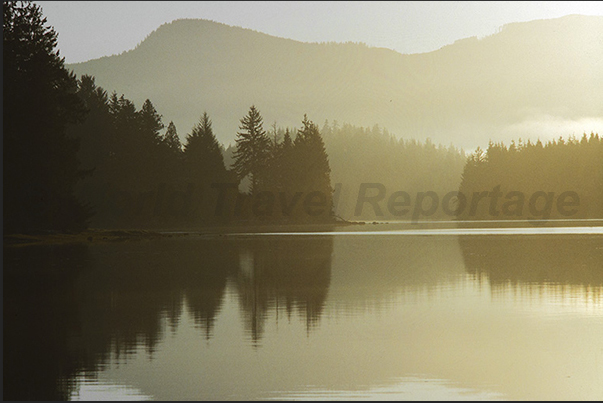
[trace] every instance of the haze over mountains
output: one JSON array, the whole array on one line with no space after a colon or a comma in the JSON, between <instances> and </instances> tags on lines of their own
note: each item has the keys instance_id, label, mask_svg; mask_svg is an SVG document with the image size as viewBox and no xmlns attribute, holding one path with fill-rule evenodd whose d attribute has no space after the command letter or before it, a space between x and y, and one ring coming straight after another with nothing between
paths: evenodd
<instances>
[{"instance_id":1,"label":"haze over mountains","mask_svg":"<svg viewBox=\"0 0 603 403\"><path fill-rule=\"evenodd\" d=\"M241 119L253 103L263 114L266 129L275 120L279 126L299 127L304 114L320 125L327 119L364 126L380 125L399 137L422 139L429 137L436 142L472 148L486 145L490 139L508 141L513 138L549 139L560 136L580 135L585 131L603 132L603 17L571 15L557 19L508 24L495 34L484 38L466 38L433 52L405 55L392 50L351 43L305 43L275 37L254 31L205 20L179 20L161 26L133 50L117 55L66 66L79 74L95 75L97 84L110 92L114 90L135 101L138 108L148 97L167 122L174 120L181 138L188 133L204 111L209 113L218 139L225 143L233 142Z\"/></svg>"}]
</instances>

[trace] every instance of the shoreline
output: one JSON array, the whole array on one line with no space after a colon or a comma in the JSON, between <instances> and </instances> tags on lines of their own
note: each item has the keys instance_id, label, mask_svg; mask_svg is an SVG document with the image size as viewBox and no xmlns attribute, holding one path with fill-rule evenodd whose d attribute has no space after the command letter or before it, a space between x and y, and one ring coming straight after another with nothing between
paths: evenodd
<instances>
[{"instance_id":1,"label":"shoreline","mask_svg":"<svg viewBox=\"0 0 603 403\"><path fill-rule=\"evenodd\" d=\"M246 223L227 225L214 225L196 228L179 227L156 229L107 229L93 228L77 233L44 232L27 234L4 234L3 247L17 247L39 245L55 245L79 243L92 244L149 240L180 237L217 235L265 233L318 233L335 232L336 228L354 226L393 225L408 225L412 223L403 221L339 221L324 223L274 223L256 224ZM512 228L519 223L529 223L529 221L518 220L500 221L436 221L415 223L414 229L428 229L434 225L443 227L439 229L458 228L462 229L481 228ZM550 220L531 227L556 227L571 222L584 225L597 222L596 227L602 227L603 219L588 219L586 220Z\"/></svg>"},{"instance_id":2,"label":"shoreline","mask_svg":"<svg viewBox=\"0 0 603 403\"><path fill-rule=\"evenodd\" d=\"M342 222L304 224L246 224L209 226L198 228L132 229L105 229L93 228L77 233L63 233L55 232L24 234L4 234L3 239L3 247L13 247L37 245L51 245L75 243L92 243L119 242L137 240L145 240L188 236L221 235L244 232L250 233L257 232L305 232L328 231L336 227L366 224L362 222L340 221Z\"/></svg>"}]
</instances>

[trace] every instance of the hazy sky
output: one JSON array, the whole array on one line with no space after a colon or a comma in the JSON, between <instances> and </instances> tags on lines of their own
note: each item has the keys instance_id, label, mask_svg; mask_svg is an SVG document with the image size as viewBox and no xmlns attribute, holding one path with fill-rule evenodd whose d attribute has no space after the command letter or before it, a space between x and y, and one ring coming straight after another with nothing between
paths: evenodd
<instances>
[{"instance_id":1,"label":"hazy sky","mask_svg":"<svg viewBox=\"0 0 603 403\"><path fill-rule=\"evenodd\" d=\"M345 41L363 42L371 46L390 48L402 53L430 52L464 37L490 35L506 23L556 17L570 14L603 15L603 2L556 2L320 2L197 2L115 1L83 2L40 1L44 14L59 33L59 47L68 64L119 53L131 49L162 24L181 18L203 18L252 29L272 35L306 42Z\"/></svg>"}]
</instances>

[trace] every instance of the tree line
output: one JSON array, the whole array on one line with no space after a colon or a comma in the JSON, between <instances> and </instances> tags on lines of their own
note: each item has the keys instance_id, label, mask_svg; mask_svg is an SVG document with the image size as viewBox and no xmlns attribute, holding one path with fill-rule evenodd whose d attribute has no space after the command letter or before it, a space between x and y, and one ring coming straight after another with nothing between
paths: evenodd
<instances>
[{"instance_id":1,"label":"tree line","mask_svg":"<svg viewBox=\"0 0 603 403\"><path fill-rule=\"evenodd\" d=\"M585 134L580 139L572 137L566 140L561 137L543 144L539 139L536 143L519 141L513 141L509 146L499 143L490 142L488 149L484 151L479 148L468 159L463 171L460 192L467 197L476 196L489 200L465 208L458 218L465 219L526 219L541 218L568 219L603 218L603 139L596 133Z\"/></svg>"},{"instance_id":2,"label":"tree line","mask_svg":"<svg viewBox=\"0 0 603 403\"><path fill-rule=\"evenodd\" d=\"M361 183L377 183L384 186L388 196L394 192L405 191L414 197L420 192L435 191L441 198L447 193L457 190L460 185L460 178L467 158L463 149L450 145L435 144L428 138L423 141L395 137L385 128L375 125L371 127L360 127L345 123L340 125L337 121L326 121L321 130L332 167L332 180L334 184L340 183L341 187L336 206L336 213L344 218L371 220L382 220L386 219L401 220L410 219L410 216L394 216L386 209L382 209L382 216L368 206L362 210L360 216L355 216L355 208L358 198ZM450 219L446 214L439 210L428 219Z\"/></svg>"},{"instance_id":3,"label":"tree line","mask_svg":"<svg viewBox=\"0 0 603 403\"><path fill-rule=\"evenodd\" d=\"M176 127L171 121L165 131L161 116L148 98L138 111L133 102L114 92L109 96L105 90L95 85L93 76L81 76L78 93L89 109L89 118L81 124L71 126L70 132L81 141L79 157L85 168L94 174L78 187L80 197L96 207L95 224L103 226L129 225L146 226L195 225L204 224L285 220L297 222L304 221L329 220L331 216L331 192L329 163L320 134L314 123L304 116L301 129L292 135L288 129L281 141L271 140L263 125L263 119L256 106L251 106L247 115L243 117L237 134L232 167L227 167L224 158L225 148L218 142L212 128L212 122L207 112L202 113L199 121L186 136L184 144L180 142ZM323 201L324 208L320 215L306 215L299 200L314 192ZM238 188L241 182L250 186Z\"/></svg>"}]
</instances>

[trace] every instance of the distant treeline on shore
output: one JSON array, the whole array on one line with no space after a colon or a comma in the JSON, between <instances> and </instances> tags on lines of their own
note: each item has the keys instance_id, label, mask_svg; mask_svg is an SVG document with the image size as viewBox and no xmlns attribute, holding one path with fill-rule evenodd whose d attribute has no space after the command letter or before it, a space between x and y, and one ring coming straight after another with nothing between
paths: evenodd
<instances>
[{"instance_id":1,"label":"distant treeline on shore","mask_svg":"<svg viewBox=\"0 0 603 403\"><path fill-rule=\"evenodd\" d=\"M603 139L598 134L592 133L579 138L560 139L547 142L513 142L508 147L500 143L491 143L486 151L479 149L469 157L464 168L460 190L465 195L477 195L484 202L475 202L458 215L462 219L568 219L603 218Z\"/></svg>"}]
</instances>

